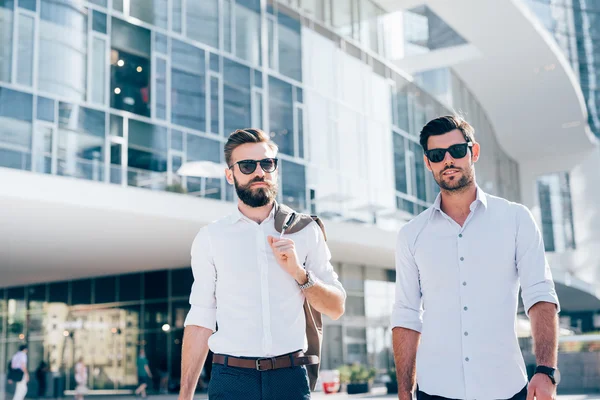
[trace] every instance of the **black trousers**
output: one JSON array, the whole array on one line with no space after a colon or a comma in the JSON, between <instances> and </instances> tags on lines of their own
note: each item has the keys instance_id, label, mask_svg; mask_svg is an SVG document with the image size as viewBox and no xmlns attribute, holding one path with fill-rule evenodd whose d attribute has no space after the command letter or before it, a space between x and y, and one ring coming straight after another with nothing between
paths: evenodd
<instances>
[{"instance_id":1,"label":"black trousers","mask_svg":"<svg viewBox=\"0 0 600 400\"><path fill-rule=\"evenodd\" d=\"M417 390L417 400L457 400L455 399L450 399L440 396L430 395L426 393L419 390ZM509 399L505 399L508 400L526 400L527 396L527 384L522 390ZM501 400L505 400L503 399L498 399Z\"/></svg>"}]
</instances>

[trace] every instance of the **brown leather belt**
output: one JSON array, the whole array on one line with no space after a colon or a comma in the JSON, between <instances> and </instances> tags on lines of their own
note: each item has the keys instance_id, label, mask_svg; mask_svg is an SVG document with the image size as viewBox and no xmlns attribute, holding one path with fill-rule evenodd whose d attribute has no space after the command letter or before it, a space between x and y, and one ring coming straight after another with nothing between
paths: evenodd
<instances>
[{"instance_id":1,"label":"brown leather belt","mask_svg":"<svg viewBox=\"0 0 600 400\"><path fill-rule=\"evenodd\" d=\"M240 358L219 354L215 354L213 357L213 363L234 367L253 369L260 371L264 371L285 368L289 368L294 366L319 364L319 358L313 355L307 356L301 351L297 351L297 352L281 356L269 358Z\"/></svg>"}]
</instances>

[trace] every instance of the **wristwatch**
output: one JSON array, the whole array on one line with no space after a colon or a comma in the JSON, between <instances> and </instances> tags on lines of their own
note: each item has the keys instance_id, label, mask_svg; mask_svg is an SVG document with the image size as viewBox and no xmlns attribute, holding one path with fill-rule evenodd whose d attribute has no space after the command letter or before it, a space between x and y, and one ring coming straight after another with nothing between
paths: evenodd
<instances>
[{"instance_id":1,"label":"wristwatch","mask_svg":"<svg viewBox=\"0 0 600 400\"><path fill-rule=\"evenodd\" d=\"M306 283L302 285L298 284L301 290L304 290L309 288L313 286L316 282L316 278L312 272L310 271L306 271L307 281Z\"/></svg>"},{"instance_id":2,"label":"wristwatch","mask_svg":"<svg viewBox=\"0 0 600 400\"><path fill-rule=\"evenodd\" d=\"M548 376L554 385L556 385L560 383L560 371L557 369L545 366L537 366L535 370L534 375L538 373L544 374Z\"/></svg>"}]
</instances>

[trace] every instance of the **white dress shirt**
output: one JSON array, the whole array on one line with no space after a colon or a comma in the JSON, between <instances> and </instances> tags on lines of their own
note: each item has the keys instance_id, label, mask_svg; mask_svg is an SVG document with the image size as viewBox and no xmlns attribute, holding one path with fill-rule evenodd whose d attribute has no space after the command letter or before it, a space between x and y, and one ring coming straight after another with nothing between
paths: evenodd
<instances>
[{"instance_id":1,"label":"white dress shirt","mask_svg":"<svg viewBox=\"0 0 600 400\"><path fill-rule=\"evenodd\" d=\"M15 353L11 360L11 368L14 369L26 369L27 367L27 355L24 351L20 351L16 353Z\"/></svg>"},{"instance_id":2,"label":"white dress shirt","mask_svg":"<svg viewBox=\"0 0 600 400\"><path fill-rule=\"evenodd\" d=\"M305 319L303 308L305 297L294 278L278 264L267 240L269 235L279 238L279 233L274 229L274 208L266 220L259 224L246 217L238 210L231 215L202 228L194 240L191 252L194 281L190 298L191 307L184 325L197 325L217 331L209 338L209 347L213 352L235 356L258 357L272 357L300 350L306 350ZM283 236L294 241L299 261L322 282L336 286L345 293L330 262L331 256L319 226L313 222L299 232Z\"/></svg>"},{"instance_id":3,"label":"white dress shirt","mask_svg":"<svg viewBox=\"0 0 600 400\"><path fill-rule=\"evenodd\" d=\"M526 313L536 303L542 301L558 304L550 269L547 263L542 238L530 212L525 206L486 194L478 187L476 200L470 206L471 212L462 227L440 209L440 194L433 205L402 228L398 236L396 255L396 299L391 320L393 327L402 327L421 332L421 340L417 353L417 381L419 389L425 393L455 399L485 400L510 398L519 392L527 383L526 371L516 333L519 282Z\"/></svg>"}]
</instances>

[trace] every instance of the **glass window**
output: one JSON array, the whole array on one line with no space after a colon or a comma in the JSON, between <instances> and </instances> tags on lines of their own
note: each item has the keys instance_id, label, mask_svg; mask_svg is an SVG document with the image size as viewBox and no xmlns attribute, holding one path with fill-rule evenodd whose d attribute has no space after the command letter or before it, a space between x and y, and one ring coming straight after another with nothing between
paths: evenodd
<instances>
[{"instance_id":1,"label":"glass window","mask_svg":"<svg viewBox=\"0 0 600 400\"><path fill-rule=\"evenodd\" d=\"M168 53L168 39L165 35L155 32L154 50L157 52L167 55Z\"/></svg>"},{"instance_id":2,"label":"glass window","mask_svg":"<svg viewBox=\"0 0 600 400\"><path fill-rule=\"evenodd\" d=\"M421 200L425 201L427 200L426 191L425 168L423 156L424 154L421 146L417 143L411 141L410 144L414 157L415 181L413 184L413 195L414 195Z\"/></svg>"},{"instance_id":3,"label":"glass window","mask_svg":"<svg viewBox=\"0 0 600 400\"><path fill-rule=\"evenodd\" d=\"M301 26L300 21L280 13L278 16L278 39L279 61L279 70L282 74L298 81L302 81L302 55Z\"/></svg>"},{"instance_id":4,"label":"glass window","mask_svg":"<svg viewBox=\"0 0 600 400\"><path fill-rule=\"evenodd\" d=\"M181 33L182 31L182 1L184 0L172 0L172 30L175 32Z\"/></svg>"},{"instance_id":5,"label":"glass window","mask_svg":"<svg viewBox=\"0 0 600 400\"><path fill-rule=\"evenodd\" d=\"M144 274L144 297L146 300L155 299L166 299L168 296L168 271L164 270L162 271L158 271L148 272Z\"/></svg>"},{"instance_id":6,"label":"glass window","mask_svg":"<svg viewBox=\"0 0 600 400\"><path fill-rule=\"evenodd\" d=\"M143 21L157 26L164 29L168 28L168 0L130 0L130 15Z\"/></svg>"},{"instance_id":7,"label":"glass window","mask_svg":"<svg viewBox=\"0 0 600 400\"><path fill-rule=\"evenodd\" d=\"M263 112L263 98L262 93L258 92L254 92L254 102L252 110L252 126L257 127L262 129L263 125L263 120L262 116Z\"/></svg>"},{"instance_id":8,"label":"glass window","mask_svg":"<svg viewBox=\"0 0 600 400\"><path fill-rule=\"evenodd\" d=\"M17 83L28 86L31 86L33 82L33 65L34 27L35 23L33 17L22 14L19 14L18 32L17 79Z\"/></svg>"},{"instance_id":9,"label":"glass window","mask_svg":"<svg viewBox=\"0 0 600 400\"><path fill-rule=\"evenodd\" d=\"M206 111L205 68L204 51L195 47L176 40L172 40L172 65L171 88L171 118L173 123L194 129L204 131L206 130Z\"/></svg>"},{"instance_id":10,"label":"glass window","mask_svg":"<svg viewBox=\"0 0 600 400\"><path fill-rule=\"evenodd\" d=\"M405 138L399 134L393 133L394 152L395 180L395 186L396 190L403 193L407 193L407 185L406 162Z\"/></svg>"},{"instance_id":11,"label":"glass window","mask_svg":"<svg viewBox=\"0 0 600 400\"><path fill-rule=\"evenodd\" d=\"M193 279L192 268L187 268L172 270L171 275L171 296L176 297L189 297L191 290ZM188 308L189 308L189 303L186 303Z\"/></svg>"},{"instance_id":12,"label":"glass window","mask_svg":"<svg viewBox=\"0 0 600 400\"><path fill-rule=\"evenodd\" d=\"M19 0L18 3L19 7L32 11L36 12L36 0Z\"/></svg>"},{"instance_id":13,"label":"glass window","mask_svg":"<svg viewBox=\"0 0 600 400\"><path fill-rule=\"evenodd\" d=\"M49 284L49 303L61 303L68 304L69 298L69 287L68 282L55 282Z\"/></svg>"},{"instance_id":14,"label":"glass window","mask_svg":"<svg viewBox=\"0 0 600 400\"><path fill-rule=\"evenodd\" d=\"M275 32L276 26L274 20L271 18L267 18L268 52L268 64L269 68L273 69L277 69L277 58L275 38Z\"/></svg>"},{"instance_id":15,"label":"glass window","mask_svg":"<svg viewBox=\"0 0 600 400\"><path fill-rule=\"evenodd\" d=\"M124 11L123 0L113 0L113 9L117 11L122 12Z\"/></svg>"},{"instance_id":16,"label":"glass window","mask_svg":"<svg viewBox=\"0 0 600 400\"><path fill-rule=\"evenodd\" d=\"M346 308L345 315L349 317L360 317L365 316L365 300L363 296L348 295L346 301Z\"/></svg>"},{"instance_id":17,"label":"glass window","mask_svg":"<svg viewBox=\"0 0 600 400\"><path fill-rule=\"evenodd\" d=\"M93 22L92 27L94 31L105 34L107 33L107 17L104 13L97 11L93 10Z\"/></svg>"},{"instance_id":18,"label":"glass window","mask_svg":"<svg viewBox=\"0 0 600 400\"><path fill-rule=\"evenodd\" d=\"M88 0L89 2L106 8L108 0Z\"/></svg>"},{"instance_id":19,"label":"glass window","mask_svg":"<svg viewBox=\"0 0 600 400\"><path fill-rule=\"evenodd\" d=\"M204 0L200 1L188 1L186 4L186 34L189 38L202 42L215 48L219 48L219 27L218 0Z\"/></svg>"},{"instance_id":20,"label":"glass window","mask_svg":"<svg viewBox=\"0 0 600 400\"><path fill-rule=\"evenodd\" d=\"M237 57L248 61L256 65L260 65L261 57L261 27L260 0L237 0L235 3L235 53Z\"/></svg>"},{"instance_id":21,"label":"glass window","mask_svg":"<svg viewBox=\"0 0 600 400\"><path fill-rule=\"evenodd\" d=\"M190 134L186 134L187 142L187 161L200 161L205 160L212 161L216 163L220 162L220 143L214 140Z\"/></svg>"},{"instance_id":22,"label":"glass window","mask_svg":"<svg viewBox=\"0 0 600 400\"><path fill-rule=\"evenodd\" d=\"M110 143L110 183L117 184L122 184L122 172L123 158L122 144L118 143Z\"/></svg>"},{"instance_id":23,"label":"glass window","mask_svg":"<svg viewBox=\"0 0 600 400\"><path fill-rule=\"evenodd\" d=\"M134 120L129 120L128 174L128 185L160 190L166 188L167 174L167 128L153 125Z\"/></svg>"},{"instance_id":24,"label":"glass window","mask_svg":"<svg viewBox=\"0 0 600 400\"><path fill-rule=\"evenodd\" d=\"M304 113L303 109L298 107L296 110L297 129L298 143L298 155L300 158L304 158Z\"/></svg>"},{"instance_id":25,"label":"glass window","mask_svg":"<svg viewBox=\"0 0 600 400\"><path fill-rule=\"evenodd\" d=\"M105 114L100 111L89 109L76 105L60 102L59 107L59 128L58 151L58 174L102 182L104 174L104 160Z\"/></svg>"},{"instance_id":26,"label":"glass window","mask_svg":"<svg viewBox=\"0 0 600 400\"><path fill-rule=\"evenodd\" d=\"M33 156L34 160L34 171L48 174L52 173L52 161L53 139L53 128L51 127L40 125L36 125L34 135L35 139L33 144L34 148Z\"/></svg>"},{"instance_id":27,"label":"glass window","mask_svg":"<svg viewBox=\"0 0 600 400\"><path fill-rule=\"evenodd\" d=\"M156 108L155 112L156 118L164 120L167 118L167 112L166 108L167 98L167 65L166 61L160 58L156 58L156 82L155 86Z\"/></svg>"},{"instance_id":28,"label":"glass window","mask_svg":"<svg viewBox=\"0 0 600 400\"><path fill-rule=\"evenodd\" d=\"M232 2L235 0L223 0L223 17L224 51L228 53L232 53Z\"/></svg>"},{"instance_id":29,"label":"glass window","mask_svg":"<svg viewBox=\"0 0 600 400\"><path fill-rule=\"evenodd\" d=\"M537 182L538 193L542 219L542 232L546 251L553 252L555 251L562 252L566 250L575 248L574 226L573 220L569 173L556 173L538 177Z\"/></svg>"},{"instance_id":30,"label":"glass window","mask_svg":"<svg viewBox=\"0 0 600 400\"><path fill-rule=\"evenodd\" d=\"M8 309L7 322L7 338L10 339L22 339L23 341L26 327L26 312L27 306L25 300L25 291L23 287L7 289L7 303Z\"/></svg>"},{"instance_id":31,"label":"glass window","mask_svg":"<svg viewBox=\"0 0 600 400\"><path fill-rule=\"evenodd\" d=\"M144 321L144 330L161 330L162 326L169 323L168 315L169 309L167 301L162 303L146 303L144 311L145 316ZM166 350L166 343L163 344L162 351ZM148 358L150 358L150 354L147 354ZM165 285L165 289L167 283L163 282Z\"/></svg>"},{"instance_id":32,"label":"glass window","mask_svg":"<svg viewBox=\"0 0 600 400\"><path fill-rule=\"evenodd\" d=\"M172 130L171 135L171 149L181 151L183 151L183 135L182 131Z\"/></svg>"},{"instance_id":33,"label":"glass window","mask_svg":"<svg viewBox=\"0 0 600 400\"><path fill-rule=\"evenodd\" d=\"M118 284L119 288L119 296L118 301L122 302L127 301L139 301L141 298L141 274L137 273L135 274L131 274L123 275L119 276L119 280Z\"/></svg>"},{"instance_id":34,"label":"glass window","mask_svg":"<svg viewBox=\"0 0 600 400\"><path fill-rule=\"evenodd\" d=\"M289 84L273 77L269 77L269 82L269 110L271 138L279 147L280 152L290 155L294 155L294 140L293 136L294 128L294 114L293 110L292 85Z\"/></svg>"},{"instance_id":35,"label":"glass window","mask_svg":"<svg viewBox=\"0 0 600 400\"><path fill-rule=\"evenodd\" d=\"M283 203L298 211L304 211L307 209L306 198L306 181L305 166L284 160L280 160L281 166L281 175L282 197Z\"/></svg>"},{"instance_id":36,"label":"glass window","mask_svg":"<svg viewBox=\"0 0 600 400\"><path fill-rule=\"evenodd\" d=\"M43 91L78 100L85 100L86 92L87 60L87 25L88 19L87 10L76 3L50 0L41 0L39 31L38 88Z\"/></svg>"},{"instance_id":37,"label":"glass window","mask_svg":"<svg viewBox=\"0 0 600 400\"><path fill-rule=\"evenodd\" d=\"M250 78L250 69L236 62L223 58L224 74L224 114L226 117L224 121L224 129L226 133L251 126L251 101Z\"/></svg>"},{"instance_id":38,"label":"glass window","mask_svg":"<svg viewBox=\"0 0 600 400\"><path fill-rule=\"evenodd\" d=\"M106 44L104 39L93 37L92 47L92 76L94 77L92 80L92 102L100 104L105 104L106 72L107 65L106 50Z\"/></svg>"},{"instance_id":39,"label":"glass window","mask_svg":"<svg viewBox=\"0 0 600 400\"><path fill-rule=\"evenodd\" d=\"M262 72L258 70L255 70L254 73L254 80L253 85L257 87L262 88L263 86Z\"/></svg>"},{"instance_id":40,"label":"glass window","mask_svg":"<svg viewBox=\"0 0 600 400\"><path fill-rule=\"evenodd\" d=\"M92 279L85 279L81 280L71 281L71 304L74 305L87 304L91 304L92 284Z\"/></svg>"},{"instance_id":41,"label":"glass window","mask_svg":"<svg viewBox=\"0 0 600 400\"><path fill-rule=\"evenodd\" d=\"M219 102L220 94L219 96L220 79L214 76L210 78L210 128L211 133L220 134L220 123L219 106Z\"/></svg>"},{"instance_id":42,"label":"glass window","mask_svg":"<svg viewBox=\"0 0 600 400\"><path fill-rule=\"evenodd\" d=\"M150 54L151 36L149 30L129 24L113 17L111 41L112 46L111 57L111 106L115 108L150 117Z\"/></svg>"},{"instance_id":43,"label":"glass window","mask_svg":"<svg viewBox=\"0 0 600 400\"><path fill-rule=\"evenodd\" d=\"M0 27L3 27L0 30L0 81L11 82L12 51L12 38L14 14L14 1L10 0L0 0Z\"/></svg>"},{"instance_id":44,"label":"glass window","mask_svg":"<svg viewBox=\"0 0 600 400\"><path fill-rule=\"evenodd\" d=\"M96 278L94 284L94 299L96 304L116 302L116 277L111 276L107 277Z\"/></svg>"},{"instance_id":45,"label":"glass window","mask_svg":"<svg viewBox=\"0 0 600 400\"><path fill-rule=\"evenodd\" d=\"M37 119L50 122L54 122L55 108L55 100L37 96Z\"/></svg>"},{"instance_id":46,"label":"glass window","mask_svg":"<svg viewBox=\"0 0 600 400\"><path fill-rule=\"evenodd\" d=\"M221 68L220 67L220 57L217 55L213 53L210 53L210 70L216 72L220 72Z\"/></svg>"},{"instance_id":47,"label":"glass window","mask_svg":"<svg viewBox=\"0 0 600 400\"><path fill-rule=\"evenodd\" d=\"M33 96L28 94L0 87L0 166L12 168L29 170L31 166L32 124L32 116Z\"/></svg>"}]
</instances>

